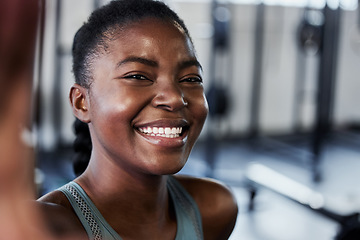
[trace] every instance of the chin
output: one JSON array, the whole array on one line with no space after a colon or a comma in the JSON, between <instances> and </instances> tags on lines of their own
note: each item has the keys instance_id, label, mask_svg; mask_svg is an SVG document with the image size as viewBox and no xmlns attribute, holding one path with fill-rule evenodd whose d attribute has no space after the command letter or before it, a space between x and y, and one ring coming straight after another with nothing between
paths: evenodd
<instances>
[{"instance_id":1,"label":"chin","mask_svg":"<svg viewBox=\"0 0 360 240\"><path fill-rule=\"evenodd\" d=\"M157 166L152 166L151 169L148 169L148 172L152 173L154 175L172 175L178 173L184 166L186 162L187 161L182 162L170 163L168 160L166 164L160 164Z\"/></svg>"}]
</instances>

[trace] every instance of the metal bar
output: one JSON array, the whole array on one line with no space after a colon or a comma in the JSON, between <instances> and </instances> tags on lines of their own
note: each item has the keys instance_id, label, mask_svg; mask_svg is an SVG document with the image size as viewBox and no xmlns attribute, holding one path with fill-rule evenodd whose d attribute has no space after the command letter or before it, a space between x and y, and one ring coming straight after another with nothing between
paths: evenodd
<instances>
[{"instance_id":1,"label":"metal bar","mask_svg":"<svg viewBox=\"0 0 360 240\"><path fill-rule=\"evenodd\" d=\"M253 68L252 91L251 100L250 115L249 138L256 138L259 134L259 118L260 110L261 94L262 80L263 62L264 32L265 26L264 28L265 22L265 7L264 3L257 4L256 13L254 43L254 55Z\"/></svg>"},{"instance_id":2,"label":"metal bar","mask_svg":"<svg viewBox=\"0 0 360 240\"><path fill-rule=\"evenodd\" d=\"M334 91L337 69L338 42L340 23L340 8L333 10L326 5L324 11L325 22L323 28L323 38L320 53L319 75L318 76L316 116L312 142L313 162L313 173L314 181L320 181L321 177L319 166L323 149L326 139L330 132L332 124L332 115L334 96Z\"/></svg>"}]
</instances>

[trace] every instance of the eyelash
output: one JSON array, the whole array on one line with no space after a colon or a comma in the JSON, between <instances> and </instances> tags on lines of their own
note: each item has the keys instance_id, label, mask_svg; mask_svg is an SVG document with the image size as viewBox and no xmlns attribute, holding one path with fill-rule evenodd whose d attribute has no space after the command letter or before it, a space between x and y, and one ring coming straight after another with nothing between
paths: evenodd
<instances>
[{"instance_id":1,"label":"eyelash","mask_svg":"<svg viewBox=\"0 0 360 240\"><path fill-rule=\"evenodd\" d=\"M144 80L151 80L143 75L139 74L133 74L131 75L126 76L123 78L129 79Z\"/></svg>"},{"instance_id":2,"label":"eyelash","mask_svg":"<svg viewBox=\"0 0 360 240\"><path fill-rule=\"evenodd\" d=\"M197 77L191 77L185 78L179 81L180 83L184 82L191 83L203 83L203 81L201 77L195 76ZM139 74L134 74L126 76L123 78L128 79L144 80L148 80L151 81L151 80L143 75Z\"/></svg>"},{"instance_id":3,"label":"eyelash","mask_svg":"<svg viewBox=\"0 0 360 240\"><path fill-rule=\"evenodd\" d=\"M190 77L183 79L179 82L183 82L196 83L201 83L203 82L201 77Z\"/></svg>"}]
</instances>

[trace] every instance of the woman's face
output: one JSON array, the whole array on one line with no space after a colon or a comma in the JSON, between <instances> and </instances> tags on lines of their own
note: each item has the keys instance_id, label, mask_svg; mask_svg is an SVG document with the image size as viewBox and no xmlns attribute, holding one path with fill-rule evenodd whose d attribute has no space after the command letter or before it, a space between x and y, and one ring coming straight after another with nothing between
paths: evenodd
<instances>
[{"instance_id":1,"label":"woman's face","mask_svg":"<svg viewBox=\"0 0 360 240\"><path fill-rule=\"evenodd\" d=\"M204 93L201 74L201 68L196 58L192 44L182 31L173 24L148 17L140 22L131 24L116 34L115 38L108 42L108 49L96 59L93 65L93 75L94 79L89 91L89 104L90 128L93 144L93 157L110 160L128 171L135 171L150 174L171 174L177 172L184 166L192 148L201 131L208 112L208 108Z\"/></svg>"}]
</instances>

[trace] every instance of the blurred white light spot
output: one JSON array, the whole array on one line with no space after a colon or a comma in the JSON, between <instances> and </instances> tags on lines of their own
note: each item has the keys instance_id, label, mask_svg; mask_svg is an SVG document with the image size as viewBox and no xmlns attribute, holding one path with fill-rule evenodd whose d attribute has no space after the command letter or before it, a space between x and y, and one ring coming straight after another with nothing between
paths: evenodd
<instances>
[{"instance_id":1,"label":"blurred white light spot","mask_svg":"<svg viewBox=\"0 0 360 240\"><path fill-rule=\"evenodd\" d=\"M215 9L214 15L215 19L221 22L226 22L230 20L231 16L231 14L228 8L221 6Z\"/></svg>"}]
</instances>

